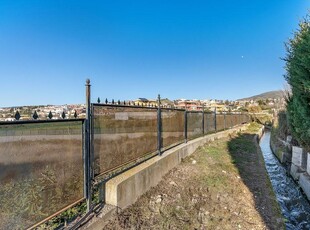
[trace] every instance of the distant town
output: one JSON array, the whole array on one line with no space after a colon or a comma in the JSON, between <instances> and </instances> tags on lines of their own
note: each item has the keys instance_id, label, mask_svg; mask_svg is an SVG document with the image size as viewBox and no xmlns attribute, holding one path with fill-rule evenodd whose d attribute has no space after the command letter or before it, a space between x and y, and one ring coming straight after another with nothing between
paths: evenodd
<instances>
[{"instance_id":1,"label":"distant town","mask_svg":"<svg viewBox=\"0 0 310 230\"><path fill-rule=\"evenodd\" d=\"M192 99L176 99L178 100L161 99L161 105L166 108L174 108L185 109L189 111L201 111L234 112L240 112L261 113L259 112L272 113L276 109L284 108L285 104L285 99L280 97L275 98L259 98L245 99L233 101L225 100L208 99L204 100ZM0 121L30 120L36 119L40 120L53 119L70 119L85 118L86 112L85 104L74 104L70 105L50 105L28 106L24 106L0 108ZM107 100L102 102L99 97L96 103L119 104L147 106L158 106L157 100L151 99L141 98L131 101L115 101L108 102Z\"/></svg>"}]
</instances>

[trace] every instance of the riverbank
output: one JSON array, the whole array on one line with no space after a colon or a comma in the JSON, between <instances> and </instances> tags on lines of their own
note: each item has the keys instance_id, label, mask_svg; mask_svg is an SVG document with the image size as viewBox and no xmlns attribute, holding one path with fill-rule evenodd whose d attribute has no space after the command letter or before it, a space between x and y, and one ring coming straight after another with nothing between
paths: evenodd
<instances>
[{"instance_id":1,"label":"riverbank","mask_svg":"<svg viewBox=\"0 0 310 230\"><path fill-rule=\"evenodd\" d=\"M104 229L220 229L284 229L283 220L270 183L259 147L254 137L260 126L251 124L246 132L212 142L199 149L175 168L168 173L160 183L138 199L136 203L115 215L107 224Z\"/></svg>"}]
</instances>

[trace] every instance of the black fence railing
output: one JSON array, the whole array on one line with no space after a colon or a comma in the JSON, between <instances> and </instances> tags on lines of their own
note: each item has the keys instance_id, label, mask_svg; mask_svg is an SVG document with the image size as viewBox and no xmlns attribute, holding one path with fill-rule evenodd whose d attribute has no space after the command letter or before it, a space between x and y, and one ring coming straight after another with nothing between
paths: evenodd
<instances>
[{"instance_id":1,"label":"black fence railing","mask_svg":"<svg viewBox=\"0 0 310 230\"><path fill-rule=\"evenodd\" d=\"M157 103L138 104L138 103L116 101L100 103L90 103L90 85L88 80L86 87L86 119L41 120L4 122L0 123L0 229L10 229L33 228L82 201L86 201L88 213L95 206L90 202L94 192L94 181L99 180L102 176L110 174L115 170L124 169L130 164L131 168L137 162L148 159L156 155L160 155L166 150L180 144L207 134L227 129L250 121L250 117L246 114L236 113L219 114L214 112L196 111L187 111L183 109L163 108L159 96Z\"/></svg>"}]
</instances>

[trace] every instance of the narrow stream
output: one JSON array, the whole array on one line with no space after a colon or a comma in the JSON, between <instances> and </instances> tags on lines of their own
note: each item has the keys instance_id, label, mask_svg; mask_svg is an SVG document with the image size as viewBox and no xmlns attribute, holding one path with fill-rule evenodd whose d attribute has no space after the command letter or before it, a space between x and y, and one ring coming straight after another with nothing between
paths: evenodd
<instances>
[{"instance_id":1,"label":"narrow stream","mask_svg":"<svg viewBox=\"0 0 310 230\"><path fill-rule=\"evenodd\" d=\"M293 180L293 179L286 174L286 169L281 165L277 159L273 154L270 148L270 132L266 132L262 138L260 142L260 146L265 160L266 168L268 173L280 207L281 207L282 213L286 220L286 228L289 230L293 230L310 229L310 207L309 203L306 198L301 192L297 184Z\"/></svg>"}]
</instances>

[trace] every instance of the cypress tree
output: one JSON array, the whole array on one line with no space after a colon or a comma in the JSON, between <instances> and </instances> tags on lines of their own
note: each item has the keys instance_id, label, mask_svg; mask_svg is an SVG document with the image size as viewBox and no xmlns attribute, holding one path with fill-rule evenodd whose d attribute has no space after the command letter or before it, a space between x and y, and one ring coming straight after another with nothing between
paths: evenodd
<instances>
[{"instance_id":1,"label":"cypress tree","mask_svg":"<svg viewBox=\"0 0 310 230\"><path fill-rule=\"evenodd\" d=\"M21 116L20 115L19 111L17 110L14 117L15 117L16 120L19 120Z\"/></svg>"},{"instance_id":2,"label":"cypress tree","mask_svg":"<svg viewBox=\"0 0 310 230\"><path fill-rule=\"evenodd\" d=\"M50 111L48 115L48 118L51 119L53 118L52 112Z\"/></svg>"},{"instance_id":3,"label":"cypress tree","mask_svg":"<svg viewBox=\"0 0 310 230\"><path fill-rule=\"evenodd\" d=\"M35 110L33 115L34 116L32 116L34 120L38 119L38 115L36 111Z\"/></svg>"},{"instance_id":4,"label":"cypress tree","mask_svg":"<svg viewBox=\"0 0 310 230\"><path fill-rule=\"evenodd\" d=\"M299 29L295 33L293 38L286 43L287 53L285 60L286 62L286 73L285 78L291 87L292 94L287 96L287 111L289 126L293 135L301 145L309 149L310 149L310 26L309 15L299 24Z\"/></svg>"}]
</instances>

